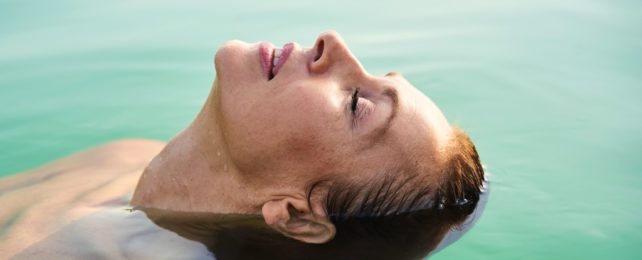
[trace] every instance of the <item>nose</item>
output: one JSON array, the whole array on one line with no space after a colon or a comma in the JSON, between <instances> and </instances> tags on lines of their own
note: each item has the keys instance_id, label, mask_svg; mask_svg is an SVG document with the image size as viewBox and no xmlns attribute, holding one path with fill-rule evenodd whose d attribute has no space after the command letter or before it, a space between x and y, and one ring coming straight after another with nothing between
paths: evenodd
<instances>
[{"instance_id":1,"label":"nose","mask_svg":"<svg viewBox=\"0 0 642 260\"><path fill-rule=\"evenodd\" d=\"M309 68L312 73L323 73L333 68L338 67L343 71L347 70L352 71L365 72L357 59L353 55L340 35L334 31L329 31L321 34L318 38L312 51L314 57L309 65Z\"/></svg>"}]
</instances>

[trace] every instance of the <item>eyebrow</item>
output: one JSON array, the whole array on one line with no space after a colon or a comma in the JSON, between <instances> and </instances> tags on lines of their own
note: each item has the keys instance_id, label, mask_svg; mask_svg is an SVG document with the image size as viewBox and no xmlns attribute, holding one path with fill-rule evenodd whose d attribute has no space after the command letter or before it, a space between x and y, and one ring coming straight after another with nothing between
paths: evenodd
<instances>
[{"instance_id":1,"label":"eyebrow","mask_svg":"<svg viewBox=\"0 0 642 260\"><path fill-rule=\"evenodd\" d=\"M399 101L398 94L396 89L391 87L386 87L384 91L383 90L383 95L391 99L392 103L392 110L385 122L373 130L368 134L367 134L365 138L370 141L368 147L380 142L384 139L383 138L390 127L399 110Z\"/></svg>"}]
</instances>

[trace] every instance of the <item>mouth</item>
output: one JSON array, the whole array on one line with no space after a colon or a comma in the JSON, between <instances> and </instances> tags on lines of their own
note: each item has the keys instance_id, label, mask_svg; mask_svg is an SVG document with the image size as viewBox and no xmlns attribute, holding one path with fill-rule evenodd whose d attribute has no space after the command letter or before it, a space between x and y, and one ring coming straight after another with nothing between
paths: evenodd
<instances>
[{"instance_id":1,"label":"mouth","mask_svg":"<svg viewBox=\"0 0 642 260\"><path fill-rule=\"evenodd\" d=\"M264 75L268 80L272 80L277 74L286 62L295 47L294 43L286 43L281 49L277 49L270 43L262 42L259 47L259 54Z\"/></svg>"}]
</instances>

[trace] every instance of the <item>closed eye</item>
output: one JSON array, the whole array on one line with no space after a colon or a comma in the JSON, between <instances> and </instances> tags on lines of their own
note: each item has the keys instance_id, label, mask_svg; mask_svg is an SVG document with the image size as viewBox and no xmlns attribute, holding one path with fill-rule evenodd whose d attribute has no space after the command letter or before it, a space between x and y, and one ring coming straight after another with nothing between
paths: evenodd
<instances>
[{"instance_id":1,"label":"closed eye","mask_svg":"<svg viewBox=\"0 0 642 260\"><path fill-rule=\"evenodd\" d=\"M351 111L353 115L357 115L356 114L358 107L358 103L359 95L358 97L359 89L360 88L356 88L352 96L351 105Z\"/></svg>"},{"instance_id":2,"label":"closed eye","mask_svg":"<svg viewBox=\"0 0 642 260\"><path fill-rule=\"evenodd\" d=\"M360 96L360 89L356 88L351 97L351 101L349 104L352 115L352 124L353 128L357 128L361 121L364 121L368 115L374 111L375 107L374 103L364 97Z\"/></svg>"}]
</instances>

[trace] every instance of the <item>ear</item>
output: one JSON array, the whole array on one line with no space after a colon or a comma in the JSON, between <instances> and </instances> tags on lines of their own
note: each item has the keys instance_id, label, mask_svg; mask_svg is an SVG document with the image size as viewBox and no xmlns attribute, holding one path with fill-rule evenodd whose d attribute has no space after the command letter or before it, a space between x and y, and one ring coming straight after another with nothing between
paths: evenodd
<instances>
[{"instance_id":1,"label":"ear","mask_svg":"<svg viewBox=\"0 0 642 260\"><path fill-rule=\"evenodd\" d=\"M335 226L331 222L320 205L310 206L307 201L293 198L284 198L270 201L263 204L262 211L263 216L266 223L284 235L291 238L307 243L320 244L328 242L335 236L336 232Z\"/></svg>"}]
</instances>

